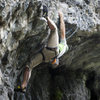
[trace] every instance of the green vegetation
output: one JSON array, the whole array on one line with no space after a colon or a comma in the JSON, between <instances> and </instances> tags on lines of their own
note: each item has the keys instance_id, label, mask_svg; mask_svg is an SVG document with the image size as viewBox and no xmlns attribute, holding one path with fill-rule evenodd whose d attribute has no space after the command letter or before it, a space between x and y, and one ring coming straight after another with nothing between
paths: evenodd
<instances>
[{"instance_id":1,"label":"green vegetation","mask_svg":"<svg viewBox=\"0 0 100 100\"><path fill-rule=\"evenodd\" d=\"M60 90L58 86L57 89L55 91L55 96L54 100L62 100L63 94L61 90Z\"/></svg>"}]
</instances>

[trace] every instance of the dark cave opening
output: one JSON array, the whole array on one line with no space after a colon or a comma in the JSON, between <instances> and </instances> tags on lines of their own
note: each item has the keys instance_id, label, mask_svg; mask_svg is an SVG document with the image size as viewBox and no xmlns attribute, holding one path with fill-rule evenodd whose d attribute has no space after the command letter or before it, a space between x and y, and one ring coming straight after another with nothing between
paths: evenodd
<instances>
[{"instance_id":1,"label":"dark cave opening","mask_svg":"<svg viewBox=\"0 0 100 100\"><path fill-rule=\"evenodd\" d=\"M96 93L95 94L94 90L91 90L91 96L90 100L98 100Z\"/></svg>"},{"instance_id":2,"label":"dark cave opening","mask_svg":"<svg viewBox=\"0 0 100 100\"><path fill-rule=\"evenodd\" d=\"M90 91L90 100L98 100L97 94L95 92L94 85L96 73L93 71L88 74L88 78L86 82L86 86Z\"/></svg>"},{"instance_id":3,"label":"dark cave opening","mask_svg":"<svg viewBox=\"0 0 100 100\"><path fill-rule=\"evenodd\" d=\"M1 60L3 65L6 65L8 62L8 57L9 51L7 50L4 55L2 59Z\"/></svg>"}]
</instances>

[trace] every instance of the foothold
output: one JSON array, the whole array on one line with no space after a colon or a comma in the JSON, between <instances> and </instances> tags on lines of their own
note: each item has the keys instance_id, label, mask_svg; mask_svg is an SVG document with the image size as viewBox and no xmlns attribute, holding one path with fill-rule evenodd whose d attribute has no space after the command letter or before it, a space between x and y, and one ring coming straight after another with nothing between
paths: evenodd
<instances>
[{"instance_id":1,"label":"foothold","mask_svg":"<svg viewBox=\"0 0 100 100\"><path fill-rule=\"evenodd\" d=\"M8 62L8 56L9 52L8 49L5 53L5 54L1 60L3 65L6 65Z\"/></svg>"},{"instance_id":2,"label":"foothold","mask_svg":"<svg viewBox=\"0 0 100 100\"><path fill-rule=\"evenodd\" d=\"M85 4L90 4L90 0L83 0L87 3Z\"/></svg>"}]
</instances>

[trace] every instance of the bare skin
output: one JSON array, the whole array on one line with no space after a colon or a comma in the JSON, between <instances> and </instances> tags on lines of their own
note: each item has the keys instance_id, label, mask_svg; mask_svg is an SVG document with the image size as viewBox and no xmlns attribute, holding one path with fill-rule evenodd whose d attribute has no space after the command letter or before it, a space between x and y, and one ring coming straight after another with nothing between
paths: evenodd
<instances>
[{"instance_id":1,"label":"bare skin","mask_svg":"<svg viewBox=\"0 0 100 100\"><path fill-rule=\"evenodd\" d=\"M26 65L24 74L23 79L22 85L21 86L23 90L27 85L28 81L30 77L29 76L31 75L28 75L32 73L31 72L29 69L28 65Z\"/></svg>"},{"instance_id":2,"label":"bare skin","mask_svg":"<svg viewBox=\"0 0 100 100\"><path fill-rule=\"evenodd\" d=\"M51 30L55 30L56 28L55 24L53 24L52 20L48 17L46 18L47 20L48 25Z\"/></svg>"},{"instance_id":3,"label":"bare skin","mask_svg":"<svg viewBox=\"0 0 100 100\"><path fill-rule=\"evenodd\" d=\"M63 15L63 13L59 11L60 22L60 26L61 36L62 39L65 39L65 25Z\"/></svg>"}]
</instances>

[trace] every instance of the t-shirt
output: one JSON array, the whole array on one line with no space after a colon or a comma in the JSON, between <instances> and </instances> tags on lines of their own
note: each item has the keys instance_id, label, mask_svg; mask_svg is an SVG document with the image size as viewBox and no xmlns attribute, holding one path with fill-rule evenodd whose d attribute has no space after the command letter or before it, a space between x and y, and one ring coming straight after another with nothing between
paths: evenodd
<instances>
[{"instance_id":1,"label":"t-shirt","mask_svg":"<svg viewBox=\"0 0 100 100\"><path fill-rule=\"evenodd\" d=\"M58 46L59 50L59 55L56 57L59 58L67 51L69 50L67 49L69 49L65 39L63 41L62 39Z\"/></svg>"}]
</instances>

